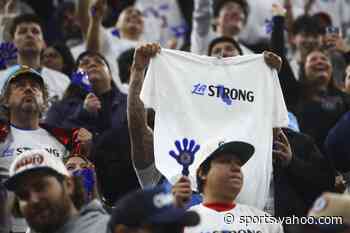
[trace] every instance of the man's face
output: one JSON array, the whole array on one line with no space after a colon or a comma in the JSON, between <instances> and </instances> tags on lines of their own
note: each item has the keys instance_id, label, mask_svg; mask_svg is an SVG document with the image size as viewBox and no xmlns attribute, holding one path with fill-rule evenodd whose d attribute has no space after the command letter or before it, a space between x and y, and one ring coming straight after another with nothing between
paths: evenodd
<instances>
[{"instance_id":1,"label":"man's face","mask_svg":"<svg viewBox=\"0 0 350 233\"><path fill-rule=\"evenodd\" d=\"M240 191L242 187L243 183L243 175L241 169L242 164L238 157L234 156L231 154L219 154L212 160L210 165L210 169L208 173L205 177L205 190L210 190L210 193L214 193L219 197L230 198L234 198Z\"/></svg>"},{"instance_id":2,"label":"man's face","mask_svg":"<svg viewBox=\"0 0 350 233\"><path fill-rule=\"evenodd\" d=\"M26 78L20 77L10 83L9 88L10 88L10 92L7 103L9 108L11 112L14 111L14 112L21 111L29 113L38 113L42 112L44 108L43 87L38 81L33 78Z\"/></svg>"},{"instance_id":3,"label":"man's face","mask_svg":"<svg viewBox=\"0 0 350 233\"><path fill-rule=\"evenodd\" d=\"M297 49L301 54L307 54L314 49L320 47L321 43L321 38L319 35L302 32L296 35L294 39L294 42Z\"/></svg>"},{"instance_id":4,"label":"man's face","mask_svg":"<svg viewBox=\"0 0 350 233\"><path fill-rule=\"evenodd\" d=\"M127 7L121 14L118 20L118 24L117 25L120 30L123 31L133 34L138 34L140 37L144 30L144 21L142 13L138 10L132 7Z\"/></svg>"},{"instance_id":5,"label":"man's face","mask_svg":"<svg viewBox=\"0 0 350 233\"><path fill-rule=\"evenodd\" d=\"M22 23L18 25L17 26L14 35L14 43L20 54L23 53L27 53L31 54L33 53L37 53L37 54L41 52L45 46L45 41L44 43L43 34L40 25L39 25L35 23L31 22L29 23Z\"/></svg>"},{"instance_id":6,"label":"man's face","mask_svg":"<svg viewBox=\"0 0 350 233\"><path fill-rule=\"evenodd\" d=\"M54 232L68 220L70 214L72 202L69 196L72 192L71 187L69 188L66 183L61 184L56 177L46 174L43 172L36 171L34 172L30 172L19 178L19 181L15 191L16 197L18 198L20 211L28 223L29 226L37 232Z\"/></svg>"},{"instance_id":7,"label":"man's face","mask_svg":"<svg viewBox=\"0 0 350 233\"><path fill-rule=\"evenodd\" d=\"M306 81L311 82L313 82L327 85L330 82L332 73L332 66L330 61L328 57L323 53L319 51L313 51L306 57L305 66L305 75Z\"/></svg>"},{"instance_id":8,"label":"man's face","mask_svg":"<svg viewBox=\"0 0 350 233\"><path fill-rule=\"evenodd\" d=\"M78 67L81 70L87 73L90 82L92 86L93 86L99 83L111 82L111 76L108 67L103 59L96 55L85 55L80 61Z\"/></svg>"},{"instance_id":9,"label":"man's face","mask_svg":"<svg viewBox=\"0 0 350 233\"><path fill-rule=\"evenodd\" d=\"M240 55L238 50L237 49L232 43L228 42L219 42L214 45L211 51L211 56L220 57L232 57Z\"/></svg>"},{"instance_id":10,"label":"man's face","mask_svg":"<svg viewBox=\"0 0 350 233\"><path fill-rule=\"evenodd\" d=\"M218 27L224 29L222 30L228 32L233 36L238 35L242 29L243 28L245 16L242 7L238 3L232 2L228 2L221 8L217 21L217 25Z\"/></svg>"},{"instance_id":11,"label":"man's face","mask_svg":"<svg viewBox=\"0 0 350 233\"><path fill-rule=\"evenodd\" d=\"M64 37L65 40L74 39L82 39L82 34L80 25L78 20L75 14L72 10L66 10L63 15L62 30Z\"/></svg>"}]
</instances>

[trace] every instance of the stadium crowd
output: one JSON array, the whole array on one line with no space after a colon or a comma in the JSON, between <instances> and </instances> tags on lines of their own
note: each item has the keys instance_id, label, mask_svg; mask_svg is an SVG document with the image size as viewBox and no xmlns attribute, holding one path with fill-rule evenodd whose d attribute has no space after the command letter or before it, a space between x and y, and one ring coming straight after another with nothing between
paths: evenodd
<instances>
[{"instance_id":1,"label":"stadium crowd","mask_svg":"<svg viewBox=\"0 0 350 233\"><path fill-rule=\"evenodd\" d=\"M260 233L349 232L350 228L350 133L350 0L55 0L45 1L23 0L0 0L0 233L69 233L82 232L213 233L219 232ZM312 217L316 221L305 224L291 224L284 222L243 222L239 220L261 216L279 219L290 217ZM318 219L325 216L341 217L342 223L321 223Z\"/></svg>"}]
</instances>

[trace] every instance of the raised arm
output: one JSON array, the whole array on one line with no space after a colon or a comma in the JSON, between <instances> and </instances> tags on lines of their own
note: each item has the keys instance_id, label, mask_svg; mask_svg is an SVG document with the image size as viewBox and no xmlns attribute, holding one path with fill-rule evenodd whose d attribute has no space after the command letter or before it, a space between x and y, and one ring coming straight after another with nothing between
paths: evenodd
<instances>
[{"instance_id":1,"label":"raised arm","mask_svg":"<svg viewBox=\"0 0 350 233\"><path fill-rule=\"evenodd\" d=\"M95 52L98 52L103 53L102 49L103 37L102 39L103 34L102 30L102 22L103 16L107 8L107 1L105 0L97 0L92 6L90 16L90 22L88 26L87 37L87 50Z\"/></svg>"},{"instance_id":2,"label":"raised arm","mask_svg":"<svg viewBox=\"0 0 350 233\"><path fill-rule=\"evenodd\" d=\"M128 102L127 107L128 123L131 148L131 156L135 170L137 176L141 187L154 186L158 184L162 176L155 166L154 161L153 135L153 131L148 127L146 113L144 106L140 98L140 94L144 79L145 69L151 57L155 56L160 50L159 44L146 44L136 49L134 56L133 64L131 69L129 89Z\"/></svg>"},{"instance_id":3,"label":"raised arm","mask_svg":"<svg viewBox=\"0 0 350 233\"><path fill-rule=\"evenodd\" d=\"M299 100L299 94L300 90L299 87L299 83L297 82L289 63L286 57L285 51L286 51L284 34L285 22L285 18L283 14L284 9L280 6L275 4L274 3L273 8L274 15L273 20L274 21L272 31L270 43L270 47L272 51L282 58L282 64L281 68L279 72L279 78L283 94L288 110L294 110Z\"/></svg>"},{"instance_id":4,"label":"raised arm","mask_svg":"<svg viewBox=\"0 0 350 233\"><path fill-rule=\"evenodd\" d=\"M208 38L210 31L210 24L212 16L211 9L211 4L212 4L211 0L195 0L194 2L193 23L191 35L191 52L193 52L199 54L206 54L207 49L209 41L208 42Z\"/></svg>"},{"instance_id":5,"label":"raised arm","mask_svg":"<svg viewBox=\"0 0 350 233\"><path fill-rule=\"evenodd\" d=\"M140 98L140 94L144 79L145 69L149 62L150 58L156 55L160 50L159 44L146 44L136 49L134 56L134 60L131 69L129 91L127 109L128 119L128 123L131 145L131 155L136 169L144 169L154 163L153 144L153 131L147 126L146 117L146 112L143 104Z\"/></svg>"},{"instance_id":6,"label":"raised arm","mask_svg":"<svg viewBox=\"0 0 350 233\"><path fill-rule=\"evenodd\" d=\"M89 25L90 18L89 17L89 9L91 2L91 0L79 0L78 3L78 5L76 9L76 13L75 13L79 21L82 32L85 39L87 38L88 29Z\"/></svg>"}]
</instances>

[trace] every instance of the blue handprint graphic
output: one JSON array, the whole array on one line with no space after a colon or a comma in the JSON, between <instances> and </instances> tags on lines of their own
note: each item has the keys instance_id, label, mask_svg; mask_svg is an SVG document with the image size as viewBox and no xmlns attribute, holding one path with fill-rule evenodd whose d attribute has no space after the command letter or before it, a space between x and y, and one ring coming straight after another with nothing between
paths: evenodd
<instances>
[{"instance_id":1,"label":"blue handprint graphic","mask_svg":"<svg viewBox=\"0 0 350 233\"><path fill-rule=\"evenodd\" d=\"M5 42L0 44L0 69L5 69L7 66L9 62L9 61L17 59L17 49L14 45L14 44L9 42Z\"/></svg>"},{"instance_id":2,"label":"blue handprint graphic","mask_svg":"<svg viewBox=\"0 0 350 233\"><path fill-rule=\"evenodd\" d=\"M72 84L78 86L87 92L92 92L92 88L90 82L89 82L87 73L82 71L77 71L72 74L71 79Z\"/></svg>"},{"instance_id":3,"label":"blue handprint graphic","mask_svg":"<svg viewBox=\"0 0 350 233\"><path fill-rule=\"evenodd\" d=\"M196 144L195 140L190 140L189 142L187 138L183 138L182 143L183 147L181 147L181 142L177 140L175 141L175 145L178 152L178 154L176 154L173 150L169 151L169 155L173 157L179 164L183 166L182 175L187 176L189 175L189 166L193 163L194 159L194 155L197 153L200 148L200 145Z\"/></svg>"},{"instance_id":4,"label":"blue handprint graphic","mask_svg":"<svg viewBox=\"0 0 350 233\"><path fill-rule=\"evenodd\" d=\"M224 95L224 86L222 85L218 85L219 95L220 95L222 100L225 104L230 105L232 104L232 101L228 95Z\"/></svg>"},{"instance_id":5,"label":"blue handprint graphic","mask_svg":"<svg viewBox=\"0 0 350 233\"><path fill-rule=\"evenodd\" d=\"M176 38L180 38L184 36L188 30L188 29L187 25L183 24L182 25L171 27L170 28L171 31L175 37Z\"/></svg>"}]
</instances>

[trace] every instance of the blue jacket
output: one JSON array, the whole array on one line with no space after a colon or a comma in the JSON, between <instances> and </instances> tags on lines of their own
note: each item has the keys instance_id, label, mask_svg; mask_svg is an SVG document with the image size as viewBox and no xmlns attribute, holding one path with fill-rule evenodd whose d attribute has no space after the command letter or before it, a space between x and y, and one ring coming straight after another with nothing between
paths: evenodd
<instances>
[{"instance_id":1,"label":"blue jacket","mask_svg":"<svg viewBox=\"0 0 350 233\"><path fill-rule=\"evenodd\" d=\"M90 159L95 164L98 182L100 186L100 191L102 196L106 203L110 205L120 198L124 194L139 187L137 179L131 162L130 153L130 146L127 119L127 97L114 87L112 90L98 97L101 102L102 107L96 115L88 112L83 108L84 96L78 96L68 97L54 104L50 109L45 120L46 124L68 128L82 127L87 129L94 134L92 147L90 153Z\"/></svg>"},{"instance_id":2,"label":"blue jacket","mask_svg":"<svg viewBox=\"0 0 350 233\"><path fill-rule=\"evenodd\" d=\"M330 130L328 135L325 141L325 145L326 151L328 155L333 161L336 168L337 169L342 172L350 172L350 146L349 142L350 134L350 111L346 112L334 127Z\"/></svg>"},{"instance_id":3,"label":"blue jacket","mask_svg":"<svg viewBox=\"0 0 350 233\"><path fill-rule=\"evenodd\" d=\"M101 110L96 114L87 112L83 107L84 98L81 96L76 96L68 97L52 105L47 114L45 121L45 123L58 127L66 128L83 127L94 133L101 133L107 129L116 128L120 128L123 126L127 125L127 114L126 110L127 106L127 96L114 87L112 90L98 97L101 102L102 106Z\"/></svg>"}]
</instances>

